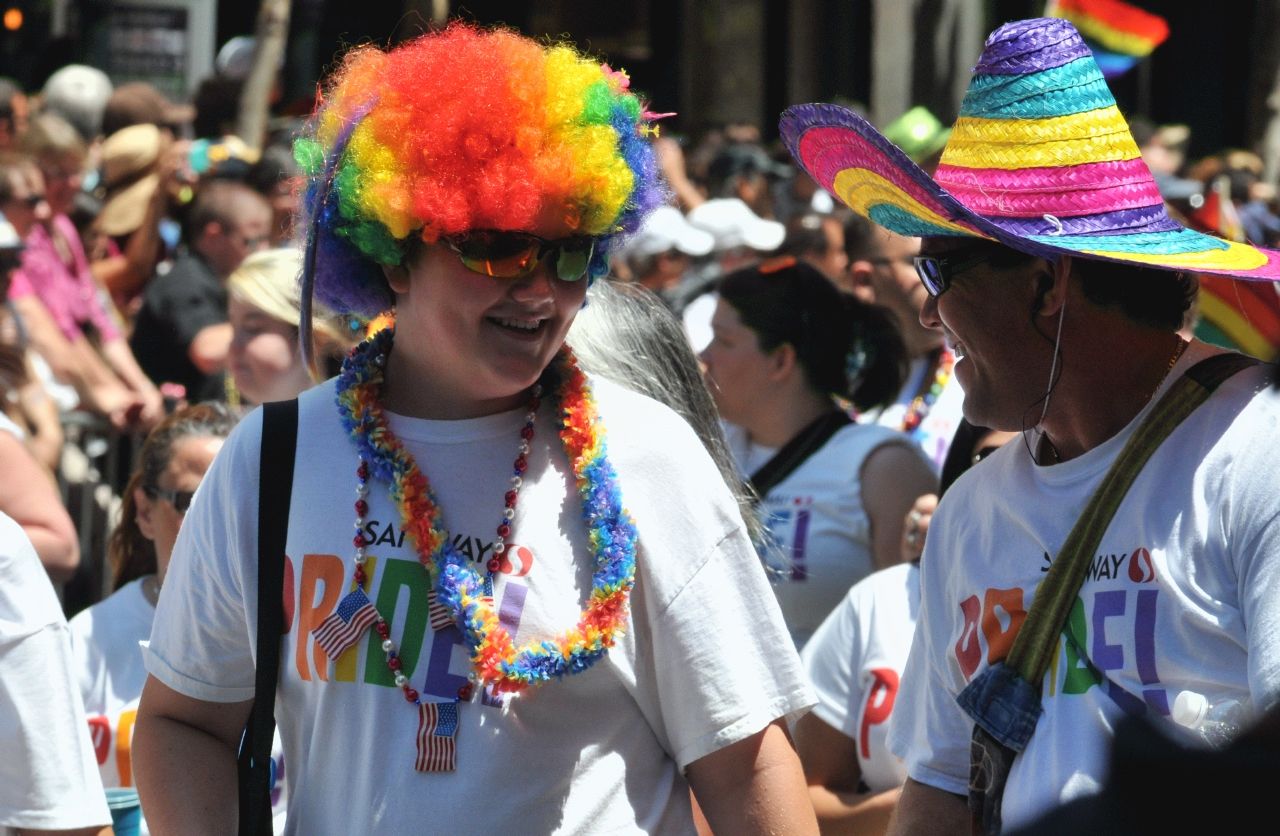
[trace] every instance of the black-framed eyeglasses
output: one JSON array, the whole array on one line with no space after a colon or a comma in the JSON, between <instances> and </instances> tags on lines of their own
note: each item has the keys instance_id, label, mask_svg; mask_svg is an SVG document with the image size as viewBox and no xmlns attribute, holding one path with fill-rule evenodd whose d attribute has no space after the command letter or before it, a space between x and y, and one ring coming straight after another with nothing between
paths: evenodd
<instances>
[{"instance_id":1,"label":"black-framed eyeglasses","mask_svg":"<svg viewBox=\"0 0 1280 836\"><path fill-rule=\"evenodd\" d=\"M968 249L956 251L953 255L943 256L915 256L912 262L923 285L931 297L937 298L949 289L954 276L987 261L991 254L989 251ZM969 257L964 257L967 251Z\"/></svg>"},{"instance_id":2,"label":"black-framed eyeglasses","mask_svg":"<svg viewBox=\"0 0 1280 836\"><path fill-rule=\"evenodd\" d=\"M154 499L161 499L170 503L178 513L185 514L190 506L194 492L186 491L174 491L157 488L146 489L146 493Z\"/></svg>"},{"instance_id":3,"label":"black-framed eyeglasses","mask_svg":"<svg viewBox=\"0 0 1280 836\"><path fill-rule=\"evenodd\" d=\"M548 240L527 233L489 230L476 230L457 236L445 236L444 240L457 255L464 266L473 272L497 278L521 278L532 273L545 256L552 256L557 277L563 281L577 281L585 276L593 254L596 238L588 236L579 236L556 240Z\"/></svg>"}]
</instances>

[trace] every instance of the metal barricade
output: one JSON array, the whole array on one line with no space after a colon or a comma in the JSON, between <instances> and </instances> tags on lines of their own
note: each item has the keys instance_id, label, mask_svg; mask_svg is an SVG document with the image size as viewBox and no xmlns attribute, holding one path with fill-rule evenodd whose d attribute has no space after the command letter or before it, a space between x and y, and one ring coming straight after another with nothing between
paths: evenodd
<instances>
[{"instance_id":1,"label":"metal barricade","mask_svg":"<svg viewBox=\"0 0 1280 836\"><path fill-rule=\"evenodd\" d=\"M136 463L144 435L117 431L105 417L82 411L73 411L62 414L62 424L66 440L57 477L62 499L78 533L81 557L75 576L64 585L62 591L64 609L68 617L106 597L112 590L112 572L107 559L107 545L110 534L118 520L122 494Z\"/></svg>"}]
</instances>

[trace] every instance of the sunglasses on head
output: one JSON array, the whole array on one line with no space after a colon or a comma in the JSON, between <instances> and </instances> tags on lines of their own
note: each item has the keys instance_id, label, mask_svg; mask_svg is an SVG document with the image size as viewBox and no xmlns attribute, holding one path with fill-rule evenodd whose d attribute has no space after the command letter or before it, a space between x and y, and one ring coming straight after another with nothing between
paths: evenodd
<instances>
[{"instance_id":1,"label":"sunglasses on head","mask_svg":"<svg viewBox=\"0 0 1280 836\"><path fill-rule=\"evenodd\" d=\"M156 488L146 490L148 495L155 499L161 499L170 503L178 513L185 514L189 509L193 496L193 492L183 491L174 491Z\"/></svg>"},{"instance_id":2,"label":"sunglasses on head","mask_svg":"<svg viewBox=\"0 0 1280 836\"><path fill-rule=\"evenodd\" d=\"M931 297L937 298L950 288L954 276L979 265L990 258L991 252L984 248L969 247L956 250L940 256L917 256L912 260L920 280Z\"/></svg>"},{"instance_id":3,"label":"sunglasses on head","mask_svg":"<svg viewBox=\"0 0 1280 836\"><path fill-rule=\"evenodd\" d=\"M593 237L580 236L556 240L548 240L523 232L481 230L443 238L466 268L479 274L500 278L521 278L532 273L545 256L552 256L557 277L563 281L576 281L586 275L596 242Z\"/></svg>"}]
</instances>

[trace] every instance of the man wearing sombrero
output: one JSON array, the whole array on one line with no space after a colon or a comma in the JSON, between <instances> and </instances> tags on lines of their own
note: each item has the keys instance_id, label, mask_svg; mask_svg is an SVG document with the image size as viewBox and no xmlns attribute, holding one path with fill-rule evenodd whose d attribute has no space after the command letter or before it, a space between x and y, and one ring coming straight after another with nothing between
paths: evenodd
<instances>
[{"instance_id":1,"label":"man wearing sombrero","mask_svg":"<svg viewBox=\"0 0 1280 836\"><path fill-rule=\"evenodd\" d=\"M920 320L943 329L959 360L953 370L965 390L964 414L972 423L1025 434L956 482L934 516L922 564L919 624L893 712L888 746L907 763L894 833L968 833L967 794L987 833L1014 829L1070 798L1099 789L1115 724L1135 714L1171 726L1174 706L1237 699L1263 712L1280 690L1280 492L1276 488L1279 402L1263 370L1232 354L1202 365L1221 350L1176 335L1195 290L1184 269L1258 281L1280 279L1280 254L1206 236L1173 223L1089 50L1069 22L1042 18L1008 24L989 38L934 180L860 118L826 104L794 107L782 118L782 134L793 154L818 182L858 212L899 234L925 237L917 268L931 295ZM1104 479L1133 478L1112 497L1094 539L1074 529ZM1200 398L1156 431L1145 418L1173 410L1171 397L1195 390ZM1078 564L1083 582L1055 598L1063 572L1049 569ZM1145 460L1119 458L1148 440ZM1057 598L1061 620L1039 618ZM1040 648L1041 666L1027 664L1029 646ZM999 772L1008 780L1001 788L985 779ZM971 750L979 769L971 792Z\"/></svg>"}]
</instances>

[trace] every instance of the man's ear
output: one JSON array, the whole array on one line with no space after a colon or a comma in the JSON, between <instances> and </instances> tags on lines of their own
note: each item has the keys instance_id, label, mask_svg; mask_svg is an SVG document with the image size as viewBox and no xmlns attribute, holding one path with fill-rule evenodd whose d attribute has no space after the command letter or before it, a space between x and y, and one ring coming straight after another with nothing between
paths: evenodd
<instances>
[{"instance_id":1,"label":"man's ear","mask_svg":"<svg viewBox=\"0 0 1280 836\"><path fill-rule=\"evenodd\" d=\"M1036 279L1039 284L1037 290L1037 306L1035 312L1038 316L1052 317L1057 316L1064 303L1072 266L1072 257L1063 255L1055 262L1044 265L1044 271L1037 273Z\"/></svg>"},{"instance_id":2,"label":"man's ear","mask_svg":"<svg viewBox=\"0 0 1280 836\"><path fill-rule=\"evenodd\" d=\"M850 263L847 270L854 295L862 301L871 304L875 304L875 293L870 279L874 269L874 264L868 260L858 260Z\"/></svg>"},{"instance_id":3,"label":"man's ear","mask_svg":"<svg viewBox=\"0 0 1280 836\"><path fill-rule=\"evenodd\" d=\"M383 264L381 266L387 281L393 292L400 294L408 294L410 282L408 269L404 266Z\"/></svg>"},{"instance_id":4,"label":"man's ear","mask_svg":"<svg viewBox=\"0 0 1280 836\"><path fill-rule=\"evenodd\" d=\"M135 522L143 536L150 540L155 540L154 524L151 517L153 506L150 498L142 488L138 487L134 491L134 499L136 510Z\"/></svg>"},{"instance_id":5,"label":"man's ear","mask_svg":"<svg viewBox=\"0 0 1280 836\"><path fill-rule=\"evenodd\" d=\"M784 343L769 354L771 366L770 377L773 381L778 382L787 378L795 368L798 360L794 347L788 343Z\"/></svg>"}]
</instances>

